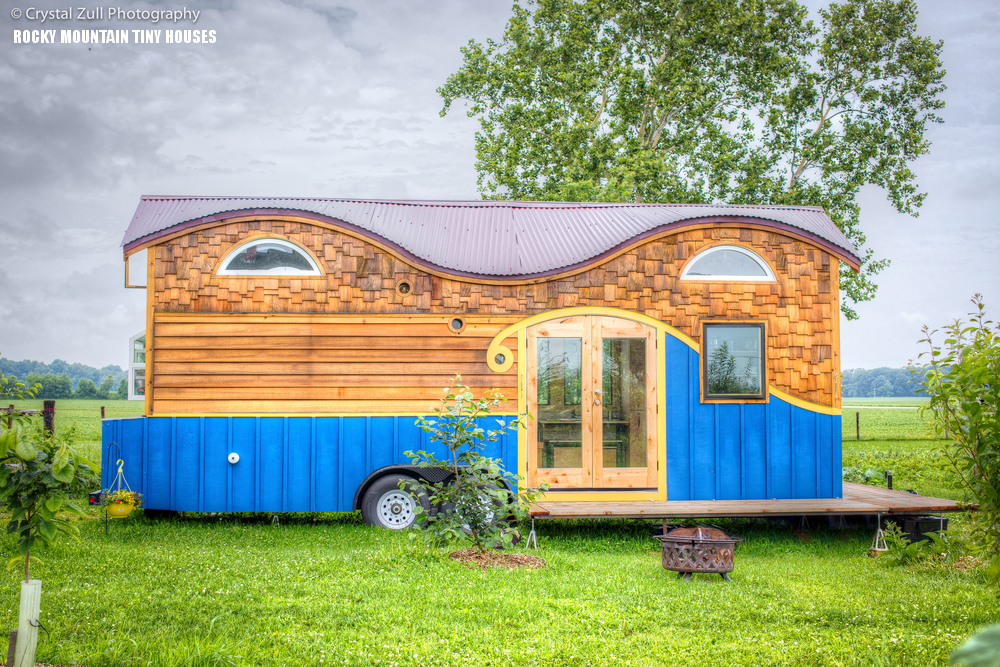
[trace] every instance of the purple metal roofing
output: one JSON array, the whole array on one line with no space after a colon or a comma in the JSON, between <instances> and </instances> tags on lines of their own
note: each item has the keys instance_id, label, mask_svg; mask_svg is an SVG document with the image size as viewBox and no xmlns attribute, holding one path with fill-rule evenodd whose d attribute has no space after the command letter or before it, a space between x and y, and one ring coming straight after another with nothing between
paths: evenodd
<instances>
[{"instance_id":1,"label":"purple metal roofing","mask_svg":"<svg viewBox=\"0 0 1000 667\"><path fill-rule=\"evenodd\" d=\"M244 215L293 215L340 224L391 247L420 264L427 264L449 273L500 279L517 279L557 273L592 262L638 240L674 228L705 222L752 222L800 234L856 266L860 262L853 244L819 207L676 204L639 204L509 201L401 201L298 198L143 196L122 242L126 251L194 226Z\"/></svg>"}]
</instances>

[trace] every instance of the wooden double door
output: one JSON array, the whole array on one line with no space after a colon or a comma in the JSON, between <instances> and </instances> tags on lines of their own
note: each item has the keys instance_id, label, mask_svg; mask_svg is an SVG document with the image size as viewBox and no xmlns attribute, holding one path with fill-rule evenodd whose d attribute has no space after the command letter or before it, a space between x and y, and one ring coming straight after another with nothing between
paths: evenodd
<instances>
[{"instance_id":1,"label":"wooden double door","mask_svg":"<svg viewBox=\"0 0 1000 667\"><path fill-rule=\"evenodd\" d=\"M527 403L534 420L528 424L527 485L536 488L544 480L554 489L653 489L657 487L656 368L656 338L655 329L631 320L599 316L575 316L540 323L527 329Z\"/></svg>"}]
</instances>

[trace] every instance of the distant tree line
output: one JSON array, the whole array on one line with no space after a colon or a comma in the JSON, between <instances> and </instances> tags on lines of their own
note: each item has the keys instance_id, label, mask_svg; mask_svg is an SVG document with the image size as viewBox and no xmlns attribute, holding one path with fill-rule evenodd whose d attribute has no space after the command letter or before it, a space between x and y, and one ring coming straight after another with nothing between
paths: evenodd
<instances>
[{"instance_id":1,"label":"distant tree line","mask_svg":"<svg viewBox=\"0 0 1000 667\"><path fill-rule=\"evenodd\" d=\"M897 397L918 396L917 390L923 387L925 379L923 371L913 373L909 367L897 368L882 367L874 369L853 369L842 371L842 397Z\"/></svg>"},{"instance_id":2,"label":"distant tree line","mask_svg":"<svg viewBox=\"0 0 1000 667\"><path fill-rule=\"evenodd\" d=\"M51 364L28 360L16 361L0 358L0 372L9 377L16 377L30 386L36 384L42 385L36 397L42 399L77 398L110 400L127 399L128 395L127 373L116 365L108 365L100 369L77 363L73 365L58 359Z\"/></svg>"}]
</instances>

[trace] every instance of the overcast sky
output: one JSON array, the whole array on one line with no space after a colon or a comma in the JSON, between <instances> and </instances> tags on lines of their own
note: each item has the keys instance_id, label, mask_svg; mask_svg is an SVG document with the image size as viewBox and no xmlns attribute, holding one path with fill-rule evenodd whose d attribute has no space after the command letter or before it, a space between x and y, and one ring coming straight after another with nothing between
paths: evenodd
<instances>
[{"instance_id":1,"label":"overcast sky","mask_svg":"<svg viewBox=\"0 0 1000 667\"><path fill-rule=\"evenodd\" d=\"M69 2L36 3L0 0L0 331L0 351L6 358L126 365L128 338L144 328L144 290L124 290L120 241L142 194L477 199L473 139L477 124L456 110L442 120L436 88L461 65L460 47L470 39L500 38L510 13L511 0L377 0L340 2L255 0L187 4L200 14L196 23L140 20L28 20L25 10L65 9ZM875 187L863 192L862 222L873 250L893 263L880 277L877 299L857 307L862 319L842 325L842 368L901 366L918 353L921 325L941 326L969 311L969 297L981 291L994 318L1000 319L1000 90L1000 10L994 1L919 2L921 33L945 41L946 123L931 128L932 151L914 165L922 188L931 193L918 219L896 214ZM216 30L215 44L14 44L15 29L164 29L168 27ZM122 1L114 4L124 10L180 10L185 4Z\"/></svg>"}]
</instances>

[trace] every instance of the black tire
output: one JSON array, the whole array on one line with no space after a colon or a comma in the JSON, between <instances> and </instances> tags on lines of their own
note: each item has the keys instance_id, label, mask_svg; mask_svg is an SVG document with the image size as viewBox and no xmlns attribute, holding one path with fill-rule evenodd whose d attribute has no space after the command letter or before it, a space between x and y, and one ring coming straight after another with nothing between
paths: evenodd
<instances>
[{"instance_id":1,"label":"black tire","mask_svg":"<svg viewBox=\"0 0 1000 667\"><path fill-rule=\"evenodd\" d=\"M417 480L409 476L390 474L375 480L366 491L361 502L362 519L369 525L396 530L408 529L418 522L414 509L418 503L428 516L432 508L427 494ZM400 481L406 482L405 490L400 488Z\"/></svg>"}]
</instances>

